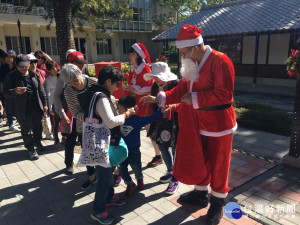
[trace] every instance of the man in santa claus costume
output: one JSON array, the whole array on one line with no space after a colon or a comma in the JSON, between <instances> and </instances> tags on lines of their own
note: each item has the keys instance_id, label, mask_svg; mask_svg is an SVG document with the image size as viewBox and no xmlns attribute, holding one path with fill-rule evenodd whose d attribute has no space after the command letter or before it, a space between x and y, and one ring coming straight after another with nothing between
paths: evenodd
<instances>
[{"instance_id":1,"label":"man in santa claus costume","mask_svg":"<svg viewBox=\"0 0 300 225\"><path fill-rule=\"evenodd\" d=\"M182 57L182 65L181 72L182 78L177 86L171 90L166 92L161 92L155 97L148 96L143 98L143 102L157 102L162 106L181 102L178 109L179 132L177 142L176 154L173 172L175 177L183 183L195 185L194 190L180 196L179 201L183 203L187 203L197 205L201 208L207 207L208 203L208 187L210 186L212 191L210 199L211 204L207 214L206 220L207 224L218 224L223 216L223 207L225 204L225 199L229 191L228 180L233 134L237 127L234 109L232 105L234 86L234 77L235 75L233 63L225 54L212 49L208 45L204 45L201 31L198 27L187 24L181 28L176 41L176 45Z\"/></svg>"}]
</instances>

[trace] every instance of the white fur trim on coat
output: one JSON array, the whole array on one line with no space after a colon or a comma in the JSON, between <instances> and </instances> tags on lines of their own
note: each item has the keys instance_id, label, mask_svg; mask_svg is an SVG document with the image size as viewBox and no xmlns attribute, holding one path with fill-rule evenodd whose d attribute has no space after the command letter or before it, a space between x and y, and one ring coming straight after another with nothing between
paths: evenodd
<instances>
[{"instance_id":1,"label":"white fur trim on coat","mask_svg":"<svg viewBox=\"0 0 300 225\"><path fill-rule=\"evenodd\" d=\"M219 137L224 136L228 134L232 133L237 130L238 124L237 126L237 122L236 124L233 128L219 132L212 132L201 130L199 130L199 132L201 135L215 137Z\"/></svg>"},{"instance_id":2,"label":"white fur trim on coat","mask_svg":"<svg viewBox=\"0 0 300 225\"><path fill-rule=\"evenodd\" d=\"M161 91L162 92L159 92L158 96L157 94L158 104L160 106L164 106L166 102L166 97L165 92Z\"/></svg>"},{"instance_id":3,"label":"white fur trim on coat","mask_svg":"<svg viewBox=\"0 0 300 225\"><path fill-rule=\"evenodd\" d=\"M203 43L203 39L201 34L200 36L194 39L185 40L175 41L176 47L179 48L183 48L195 46Z\"/></svg>"}]
</instances>

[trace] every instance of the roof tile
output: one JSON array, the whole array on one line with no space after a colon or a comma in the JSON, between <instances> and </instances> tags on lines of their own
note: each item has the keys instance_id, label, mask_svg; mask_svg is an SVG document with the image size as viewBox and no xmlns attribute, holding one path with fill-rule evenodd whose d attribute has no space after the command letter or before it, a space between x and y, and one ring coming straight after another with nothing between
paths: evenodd
<instances>
[{"instance_id":1,"label":"roof tile","mask_svg":"<svg viewBox=\"0 0 300 225\"><path fill-rule=\"evenodd\" d=\"M153 41L175 40L182 25L187 24L191 24L201 28L204 36L228 35L233 33L264 32L275 30L279 30L300 29L300 7L299 0L241 0L220 4L203 7L200 11L167 30L154 38Z\"/></svg>"}]
</instances>

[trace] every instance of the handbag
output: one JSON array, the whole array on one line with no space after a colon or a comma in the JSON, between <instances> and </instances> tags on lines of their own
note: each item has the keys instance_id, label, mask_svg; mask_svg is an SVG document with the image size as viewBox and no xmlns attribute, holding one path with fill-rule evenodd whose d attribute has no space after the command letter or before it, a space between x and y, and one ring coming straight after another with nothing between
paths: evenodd
<instances>
[{"instance_id":1,"label":"handbag","mask_svg":"<svg viewBox=\"0 0 300 225\"><path fill-rule=\"evenodd\" d=\"M112 167L113 167L121 164L128 156L128 150L127 146L122 138L121 138L118 146L114 146L110 145L109 148L108 155L109 153L110 163Z\"/></svg>"},{"instance_id":2,"label":"handbag","mask_svg":"<svg viewBox=\"0 0 300 225\"><path fill-rule=\"evenodd\" d=\"M89 107L88 120L87 122L83 122L82 148L82 150L77 166L94 166L99 165L105 167L109 167L111 166L108 153L111 135L110 131L102 121L102 123L98 123L93 120L94 105L95 105L97 97L101 92L96 92L93 96Z\"/></svg>"},{"instance_id":3,"label":"handbag","mask_svg":"<svg viewBox=\"0 0 300 225\"><path fill-rule=\"evenodd\" d=\"M66 112L66 116L69 118L70 122L71 123L67 124L62 121L60 121L59 128L59 132L63 133L67 133L68 134L72 133L73 119L73 117L69 109L67 109Z\"/></svg>"},{"instance_id":4,"label":"handbag","mask_svg":"<svg viewBox=\"0 0 300 225\"><path fill-rule=\"evenodd\" d=\"M171 146L171 141L173 125L173 120L169 120L165 118L164 118L159 121L159 125L157 129L156 143L158 144L162 144L169 147Z\"/></svg>"},{"instance_id":5,"label":"handbag","mask_svg":"<svg viewBox=\"0 0 300 225\"><path fill-rule=\"evenodd\" d=\"M46 134L50 134L52 130L50 117L48 116L43 116L41 123L42 122L43 133Z\"/></svg>"}]
</instances>

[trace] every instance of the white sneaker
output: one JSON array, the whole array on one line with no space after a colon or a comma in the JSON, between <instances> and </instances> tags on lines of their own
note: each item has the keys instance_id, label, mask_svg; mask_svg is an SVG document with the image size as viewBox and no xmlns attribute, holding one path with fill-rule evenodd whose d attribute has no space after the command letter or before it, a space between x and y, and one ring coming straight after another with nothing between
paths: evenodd
<instances>
[{"instance_id":1,"label":"white sneaker","mask_svg":"<svg viewBox=\"0 0 300 225\"><path fill-rule=\"evenodd\" d=\"M13 125L9 127L9 130L17 132L21 131L20 130L17 126Z\"/></svg>"},{"instance_id":2,"label":"white sneaker","mask_svg":"<svg viewBox=\"0 0 300 225\"><path fill-rule=\"evenodd\" d=\"M46 135L45 139L52 140L54 140L53 134L51 132L50 134L46 134Z\"/></svg>"}]
</instances>

